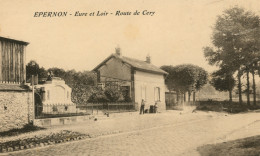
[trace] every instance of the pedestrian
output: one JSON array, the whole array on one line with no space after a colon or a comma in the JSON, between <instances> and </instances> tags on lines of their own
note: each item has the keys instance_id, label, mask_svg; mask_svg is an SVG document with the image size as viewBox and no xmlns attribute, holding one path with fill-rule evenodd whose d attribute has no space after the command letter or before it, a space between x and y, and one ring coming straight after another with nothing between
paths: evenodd
<instances>
[{"instance_id":1,"label":"pedestrian","mask_svg":"<svg viewBox=\"0 0 260 156\"><path fill-rule=\"evenodd\" d=\"M154 113L158 113L157 112L158 105L157 102L155 102L154 109Z\"/></svg>"},{"instance_id":2,"label":"pedestrian","mask_svg":"<svg viewBox=\"0 0 260 156\"><path fill-rule=\"evenodd\" d=\"M145 103L144 99L142 99L140 110L140 114L142 114L143 113L144 115L144 111Z\"/></svg>"}]
</instances>

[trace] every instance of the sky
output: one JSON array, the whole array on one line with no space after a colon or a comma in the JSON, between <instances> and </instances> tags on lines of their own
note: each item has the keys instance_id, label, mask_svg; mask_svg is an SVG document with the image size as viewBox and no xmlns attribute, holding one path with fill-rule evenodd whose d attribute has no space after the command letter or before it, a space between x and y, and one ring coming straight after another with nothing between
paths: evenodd
<instances>
[{"instance_id":1,"label":"sky","mask_svg":"<svg viewBox=\"0 0 260 156\"><path fill-rule=\"evenodd\" d=\"M217 16L222 14L223 10L236 6L242 7L253 12L260 15L260 0L159 0L132 0L131 2L127 0L59 0L55 1L51 0L20 0L12 1L0 0L0 36L8 37L25 41L30 43L27 47L26 61L34 60L41 66L47 69L51 67L56 67L68 70L75 69L76 71L91 70L100 63L107 57L115 52L115 48L119 45L123 56L144 60L149 54L153 64L159 67L163 65L177 65L187 63L197 65L204 68L210 72L218 68L208 65L203 55L203 47L211 45L212 28L216 20ZM61 12L72 14L65 17L34 17L35 12ZM100 12L108 12L108 16L73 16L78 11L82 13ZM120 16L115 15L117 11L126 12L132 12L139 11L141 15ZM150 12L155 12L153 16L147 15L142 15L143 10Z\"/></svg>"}]
</instances>

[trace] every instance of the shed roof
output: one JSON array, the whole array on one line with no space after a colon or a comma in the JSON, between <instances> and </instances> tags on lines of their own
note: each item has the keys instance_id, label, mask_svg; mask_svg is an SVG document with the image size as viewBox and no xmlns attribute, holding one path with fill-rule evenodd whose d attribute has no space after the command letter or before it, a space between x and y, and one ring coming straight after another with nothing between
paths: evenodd
<instances>
[{"instance_id":1,"label":"shed roof","mask_svg":"<svg viewBox=\"0 0 260 156\"><path fill-rule=\"evenodd\" d=\"M20 40L18 40L7 37L0 36L0 40L6 41L19 43L24 45L28 45L30 43Z\"/></svg>"},{"instance_id":2,"label":"shed roof","mask_svg":"<svg viewBox=\"0 0 260 156\"><path fill-rule=\"evenodd\" d=\"M96 71L97 70L102 66L109 60L112 58L115 58L120 60L124 63L128 64L129 65L137 70L143 71L146 72L161 74L168 74L168 73L154 65L141 60L131 58L123 56L119 56L116 54L112 54L108 57L96 67L92 70Z\"/></svg>"}]
</instances>

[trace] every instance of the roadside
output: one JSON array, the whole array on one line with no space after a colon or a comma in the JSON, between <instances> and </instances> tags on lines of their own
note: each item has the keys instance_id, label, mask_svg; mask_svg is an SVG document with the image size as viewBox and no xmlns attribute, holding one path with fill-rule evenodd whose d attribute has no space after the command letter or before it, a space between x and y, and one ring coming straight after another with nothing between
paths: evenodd
<instances>
[{"instance_id":1,"label":"roadside","mask_svg":"<svg viewBox=\"0 0 260 156\"><path fill-rule=\"evenodd\" d=\"M167 111L163 113L151 114L139 115L138 112L120 113L110 114L110 118L103 115L95 116L96 120L90 120L85 122L68 125L57 126L47 127L47 129L43 129L38 131L34 131L22 134L15 136L8 136L0 138L1 152L10 152L18 150L28 149L36 147L48 146L53 144L71 141L88 138L93 138L106 135L126 132L137 131L152 128L182 124L189 122L204 120L213 118L214 117L224 116L226 114L220 113L208 113L204 112L192 113L190 109L185 111ZM50 138L55 138L51 140L47 140ZM68 139L70 133L71 137ZM4 143L8 143L7 145Z\"/></svg>"},{"instance_id":2,"label":"roadside","mask_svg":"<svg viewBox=\"0 0 260 156\"><path fill-rule=\"evenodd\" d=\"M185 141L185 151L195 150L196 155L197 154L195 149L199 146L213 142L222 141L224 135L231 134L234 130L238 130L255 121L256 121L256 115L260 115L257 113L251 113L230 115L225 113L208 112L204 112L198 111L196 113L192 113L189 109L189 111L168 111L163 113L139 115L137 112L115 114L111 114L109 118L102 116L97 116L97 121L91 120L76 124L51 127L47 128L47 129L20 135L18 136L1 138L1 142L20 139L21 140L35 136L47 135L46 136L64 131L71 133L79 134L89 136L84 138L101 138L97 136L110 136L113 138L114 134L120 135L139 133L146 134L146 131L158 131L168 129L176 129L173 131L169 131L168 135L174 135L171 133L176 133L174 137L176 138L181 137L188 138L186 139L192 138L196 140ZM181 132L182 127L186 127L189 129L185 129L185 133ZM160 139L160 133L158 133L159 136L152 136ZM78 140L78 138L70 140ZM58 139L57 143L61 143ZM57 147L56 146L51 146L49 147ZM178 132L181 135L177 135ZM47 149L49 146L47 143ZM167 149L171 151L173 149ZM184 152L183 155L187 155ZM59 144L62 146L64 144ZM199 141L195 139L199 139Z\"/></svg>"},{"instance_id":3,"label":"roadside","mask_svg":"<svg viewBox=\"0 0 260 156\"><path fill-rule=\"evenodd\" d=\"M222 137L223 142L222 140L217 143L204 145L197 148L198 152L203 156L216 155L232 155L236 156L251 155L259 155L260 151L260 120L256 120L256 121L243 127L243 128L236 130Z\"/></svg>"}]
</instances>

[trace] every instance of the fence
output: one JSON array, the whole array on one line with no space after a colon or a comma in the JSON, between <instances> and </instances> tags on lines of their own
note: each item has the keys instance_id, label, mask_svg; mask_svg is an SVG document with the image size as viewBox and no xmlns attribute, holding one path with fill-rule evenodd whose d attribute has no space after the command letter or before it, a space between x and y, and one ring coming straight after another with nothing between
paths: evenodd
<instances>
[{"instance_id":1,"label":"fence","mask_svg":"<svg viewBox=\"0 0 260 156\"><path fill-rule=\"evenodd\" d=\"M126 112L135 111L135 104L133 103L90 103L86 104L82 104L78 105L76 104L72 105L64 104L56 104L37 106L35 108L35 117L36 119L43 118L65 117L68 116L76 116L89 115L98 114L113 113Z\"/></svg>"}]
</instances>

